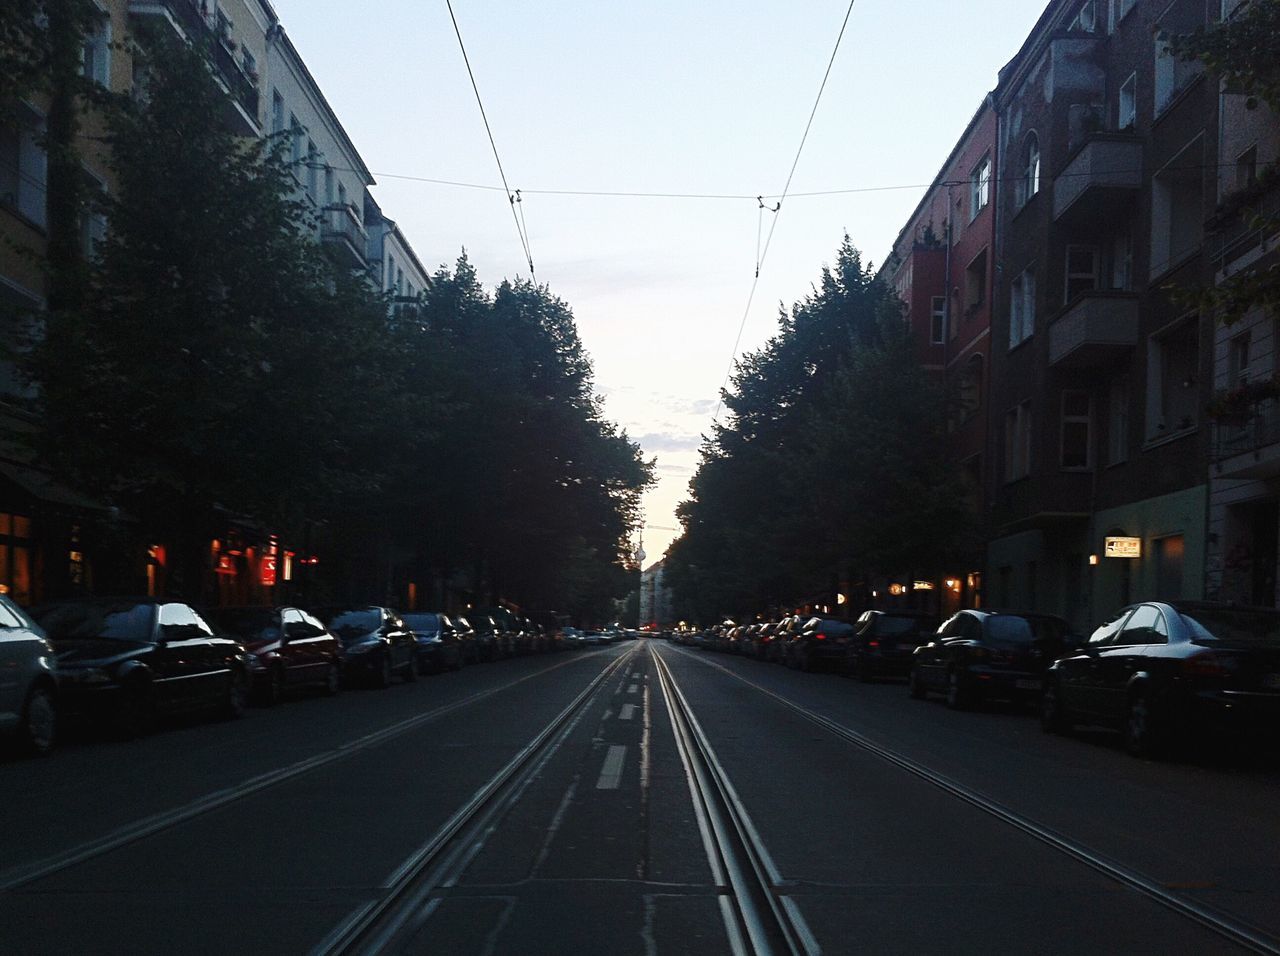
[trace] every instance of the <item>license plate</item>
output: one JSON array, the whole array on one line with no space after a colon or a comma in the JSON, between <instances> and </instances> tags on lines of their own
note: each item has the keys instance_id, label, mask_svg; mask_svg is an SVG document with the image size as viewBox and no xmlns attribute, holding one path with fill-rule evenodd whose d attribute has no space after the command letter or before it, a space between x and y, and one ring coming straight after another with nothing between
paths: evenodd
<instances>
[{"instance_id":1,"label":"license plate","mask_svg":"<svg viewBox=\"0 0 1280 956\"><path fill-rule=\"evenodd\" d=\"M1041 690L1041 681L1032 679L1017 679L1015 682L1015 688L1022 690Z\"/></svg>"},{"instance_id":2,"label":"license plate","mask_svg":"<svg viewBox=\"0 0 1280 956\"><path fill-rule=\"evenodd\" d=\"M1280 674L1275 673L1262 675L1261 683L1262 687L1269 690L1280 690Z\"/></svg>"}]
</instances>

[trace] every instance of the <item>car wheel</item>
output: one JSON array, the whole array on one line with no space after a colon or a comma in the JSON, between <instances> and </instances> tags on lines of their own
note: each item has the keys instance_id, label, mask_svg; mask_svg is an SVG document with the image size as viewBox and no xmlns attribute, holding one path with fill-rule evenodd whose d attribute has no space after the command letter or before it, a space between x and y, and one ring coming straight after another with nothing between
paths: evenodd
<instances>
[{"instance_id":1,"label":"car wheel","mask_svg":"<svg viewBox=\"0 0 1280 956\"><path fill-rule=\"evenodd\" d=\"M1070 731L1071 726L1063 706L1060 695L1060 689L1055 681L1047 679L1040 700L1040 721L1043 732L1054 734L1064 734Z\"/></svg>"},{"instance_id":2,"label":"car wheel","mask_svg":"<svg viewBox=\"0 0 1280 956\"><path fill-rule=\"evenodd\" d=\"M972 694L960 670L953 669L948 672L948 682L946 694L946 704L949 708L957 710L967 709L972 703Z\"/></svg>"},{"instance_id":3,"label":"car wheel","mask_svg":"<svg viewBox=\"0 0 1280 956\"><path fill-rule=\"evenodd\" d=\"M1138 692L1130 699L1127 712L1124 730L1124 741L1126 750L1135 757L1154 757L1162 755L1164 751L1164 741L1158 721L1153 714L1150 700L1146 693Z\"/></svg>"},{"instance_id":4,"label":"car wheel","mask_svg":"<svg viewBox=\"0 0 1280 956\"><path fill-rule=\"evenodd\" d=\"M226 719L236 719L242 717L248 707L249 690L247 676L241 671L233 669L228 682L227 691L221 709L221 715Z\"/></svg>"},{"instance_id":5,"label":"car wheel","mask_svg":"<svg viewBox=\"0 0 1280 956\"><path fill-rule=\"evenodd\" d=\"M908 691L910 696L915 699L924 699L927 695L927 691L921 679L917 668L913 666L909 671L908 682Z\"/></svg>"},{"instance_id":6,"label":"car wheel","mask_svg":"<svg viewBox=\"0 0 1280 956\"><path fill-rule=\"evenodd\" d=\"M386 654L381 654L379 661L379 665L375 675L375 685L379 688L385 688L390 685L392 678L392 671L389 659Z\"/></svg>"},{"instance_id":7,"label":"car wheel","mask_svg":"<svg viewBox=\"0 0 1280 956\"><path fill-rule=\"evenodd\" d=\"M56 733L56 711L53 696L46 686L36 686L30 691L24 704L19 732L19 740L22 751L33 756L42 756L47 754L53 749Z\"/></svg>"},{"instance_id":8,"label":"car wheel","mask_svg":"<svg viewBox=\"0 0 1280 956\"><path fill-rule=\"evenodd\" d=\"M322 686L322 689L325 696L335 696L342 690L342 680L341 669L337 663L330 663L326 670L325 680Z\"/></svg>"},{"instance_id":9,"label":"car wheel","mask_svg":"<svg viewBox=\"0 0 1280 956\"><path fill-rule=\"evenodd\" d=\"M138 686L126 686L123 690L121 702L115 717L115 731L120 738L128 740L149 734L154 730L157 718L157 710L153 689L147 684Z\"/></svg>"}]
</instances>

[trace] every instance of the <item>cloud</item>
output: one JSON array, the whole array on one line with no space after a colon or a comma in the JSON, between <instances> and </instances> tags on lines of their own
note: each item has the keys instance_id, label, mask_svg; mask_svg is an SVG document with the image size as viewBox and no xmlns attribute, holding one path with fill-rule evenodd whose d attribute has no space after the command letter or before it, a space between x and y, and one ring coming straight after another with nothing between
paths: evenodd
<instances>
[{"instance_id":1,"label":"cloud","mask_svg":"<svg viewBox=\"0 0 1280 956\"><path fill-rule=\"evenodd\" d=\"M650 454L660 452L688 452L697 451L701 444L702 438L700 434L696 434L676 432L650 432L642 435L632 436L632 440L636 441L641 447L644 452Z\"/></svg>"},{"instance_id":2,"label":"cloud","mask_svg":"<svg viewBox=\"0 0 1280 956\"><path fill-rule=\"evenodd\" d=\"M687 466L677 465L659 464L656 469L661 474L674 477L690 477L695 473L695 469Z\"/></svg>"}]
</instances>

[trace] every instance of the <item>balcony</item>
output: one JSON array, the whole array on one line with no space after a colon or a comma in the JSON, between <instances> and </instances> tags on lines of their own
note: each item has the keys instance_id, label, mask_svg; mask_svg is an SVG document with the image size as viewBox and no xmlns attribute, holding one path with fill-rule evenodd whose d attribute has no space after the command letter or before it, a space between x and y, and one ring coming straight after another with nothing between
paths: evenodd
<instances>
[{"instance_id":1,"label":"balcony","mask_svg":"<svg viewBox=\"0 0 1280 956\"><path fill-rule=\"evenodd\" d=\"M1253 404L1240 420L1231 422L1220 420L1214 423L1211 453L1215 477L1235 479L1262 479L1280 476L1280 400L1272 398Z\"/></svg>"},{"instance_id":2,"label":"balcony","mask_svg":"<svg viewBox=\"0 0 1280 956\"><path fill-rule=\"evenodd\" d=\"M1091 366L1106 364L1123 357L1138 343L1139 309L1137 295L1125 292L1097 291L1080 295L1061 312L1049 327L1049 364L1062 367Z\"/></svg>"},{"instance_id":3,"label":"balcony","mask_svg":"<svg viewBox=\"0 0 1280 956\"><path fill-rule=\"evenodd\" d=\"M323 207L321 223L321 238L326 248L330 250L339 264L354 270L367 270L366 250L368 241L367 232L357 216L353 207L347 204L336 204Z\"/></svg>"},{"instance_id":4,"label":"balcony","mask_svg":"<svg viewBox=\"0 0 1280 956\"><path fill-rule=\"evenodd\" d=\"M201 10L198 0L129 0L129 15L139 18L153 17L163 19L184 39L205 49L213 65L213 76L229 97L228 120L230 128L239 135L258 136L261 132L259 125L259 92L254 78L250 77L236 59L231 47L235 42L218 36L216 27Z\"/></svg>"},{"instance_id":5,"label":"balcony","mask_svg":"<svg viewBox=\"0 0 1280 956\"><path fill-rule=\"evenodd\" d=\"M1127 201L1135 196L1142 185L1142 167L1143 159L1141 142L1130 135L1094 133L1078 150L1054 181L1053 219L1068 225L1081 225L1096 221L1108 223L1114 222L1115 203Z\"/></svg>"}]
</instances>

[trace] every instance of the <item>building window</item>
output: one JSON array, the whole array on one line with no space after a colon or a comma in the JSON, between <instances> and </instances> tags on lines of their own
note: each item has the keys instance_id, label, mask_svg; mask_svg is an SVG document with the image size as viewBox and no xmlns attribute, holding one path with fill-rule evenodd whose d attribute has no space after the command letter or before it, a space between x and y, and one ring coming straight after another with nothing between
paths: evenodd
<instances>
[{"instance_id":1,"label":"building window","mask_svg":"<svg viewBox=\"0 0 1280 956\"><path fill-rule=\"evenodd\" d=\"M1108 464L1117 464L1127 460L1129 440L1129 386L1126 378L1117 378L1112 381L1108 401L1109 420L1108 425Z\"/></svg>"},{"instance_id":2,"label":"building window","mask_svg":"<svg viewBox=\"0 0 1280 956\"><path fill-rule=\"evenodd\" d=\"M1006 412L1005 431L1005 481L1014 481L1027 476L1030 471L1031 441L1031 410L1029 401L1020 404Z\"/></svg>"},{"instance_id":3,"label":"building window","mask_svg":"<svg viewBox=\"0 0 1280 956\"><path fill-rule=\"evenodd\" d=\"M1125 231L1116 236L1113 243L1112 260L1112 289L1120 291L1131 291L1133 286L1133 250L1132 233Z\"/></svg>"},{"instance_id":4,"label":"building window","mask_svg":"<svg viewBox=\"0 0 1280 956\"><path fill-rule=\"evenodd\" d=\"M1035 328L1035 273L1029 268L1013 280L1011 287L1010 330L1010 348L1014 348L1032 336Z\"/></svg>"},{"instance_id":5,"label":"building window","mask_svg":"<svg viewBox=\"0 0 1280 956\"><path fill-rule=\"evenodd\" d=\"M933 296L931 300L930 342L935 345L943 344L945 340L946 312L946 301L945 296Z\"/></svg>"},{"instance_id":6,"label":"building window","mask_svg":"<svg viewBox=\"0 0 1280 956\"><path fill-rule=\"evenodd\" d=\"M32 542L31 521L29 517L13 514L0 514L0 592L7 595L20 605L32 604Z\"/></svg>"},{"instance_id":7,"label":"building window","mask_svg":"<svg viewBox=\"0 0 1280 956\"><path fill-rule=\"evenodd\" d=\"M324 181L325 205L332 205L334 201L335 183L335 173L333 168L326 164L324 168Z\"/></svg>"},{"instance_id":8,"label":"building window","mask_svg":"<svg viewBox=\"0 0 1280 956\"><path fill-rule=\"evenodd\" d=\"M343 207L348 206L348 197L345 185L340 180L337 187L338 191L338 204Z\"/></svg>"},{"instance_id":9,"label":"building window","mask_svg":"<svg viewBox=\"0 0 1280 956\"><path fill-rule=\"evenodd\" d=\"M981 407L983 370L983 360L981 355L973 355L966 363L960 377L958 401L958 420L961 424L975 417Z\"/></svg>"},{"instance_id":10,"label":"building window","mask_svg":"<svg viewBox=\"0 0 1280 956\"><path fill-rule=\"evenodd\" d=\"M1198 385L1199 365L1199 323L1193 319L1182 323L1174 329L1149 340L1148 414L1147 419L1149 441L1192 429L1196 426L1199 408L1200 390Z\"/></svg>"},{"instance_id":11,"label":"building window","mask_svg":"<svg viewBox=\"0 0 1280 956\"><path fill-rule=\"evenodd\" d=\"M285 110L283 96L277 91L273 91L272 102L272 132L277 135L282 134L285 129Z\"/></svg>"},{"instance_id":12,"label":"building window","mask_svg":"<svg viewBox=\"0 0 1280 956\"><path fill-rule=\"evenodd\" d=\"M1156 31L1155 46L1154 98L1156 116L1160 115L1171 103L1201 72L1198 61L1181 59L1173 54L1169 47L1169 41L1171 37L1192 32L1200 24L1189 4L1180 10L1175 4L1170 16L1159 24ZM1203 17L1203 7L1199 14Z\"/></svg>"},{"instance_id":13,"label":"building window","mask_svg":"<svg viewBox=\"0 0 1280 956\"><path fill-rule=\"evenodd\" d=\"M984 248L967 266L965 272L965 317L970 318L986 302L987 280L987 252Z\"/></svg>"},{"instance_id":14,"label":"building window","mask_svg":"<svg viewBox=\"0 0 1280 956\"><path fill-rule=\"evenodd\" d=\"M1066 248L1066 271L1064 303L1069 303L1081 294L1098 290L1099 282L1099 254L1096 246L1069 244Z\"/></svg>"},{"instance_id":15,"label":"building window","mask_svg":"<svg viewBox=\"0 0 1280 956\"><path fill-rule=\"evenodd\" d=\"M394 288L396 269L396 264L394 258L388 256L387 262L386 281L386 289L389 291Z\"/></svg>"},{"instance_id":16,"label":"building window","mask_svg":"<svg viewBox=\"0 0 1280 956\"><path fill-rule=\"evenodd\" d=\"M1228 380L1225 387L1233 388L1243 384L1247 381L1249 368L1251 336L1250 331L1246 330L1230 339L1228 354Z\"/></svg>"},{"instance_id":17,"label":"building window","mask_svg":"<svg viewBox=\"0 0 1280 956\"><path fill-rule=\"evenodd\" d=\"M982 160L971 172L970 215L970 220L974 219L982 209L986 207L990 200L991 174L991 163L989 157Z\"/></svg>"},{"instance_id":18,"label":"building window","mask_svg":"<svg viewBox=\"0 0 1280 956\"><path fill-rule=\"evenodd\" d=\"M9 207L40 228L44 228L47 222L46 184L47 178L47 155L41 144L44 126L44 120L40 119L31 125L15 126L0 125L0 205Z\"/></svg>"},{"instance_id":19,"label":"building window","mask_svg":"<svg viewBox=\"0 0 1280 956\"><path fill-rule=\"evenodd\" d=\"M257 65L256 59L253 55L246 47L241 47L241 63L242 69L248 79L256 86L258 78Z\"/></svg>"},{"instance_id":20,"label":"building window","mask_svg":"<svg viewBox=\"0 0 1280 956\"><path fill-rule=\"evenodd\" d=\"M1027 135L1024 150L1024 170L1021 183L1022 203L1024 204L1040 191L1041 155L1037 135L1033 132Z\"/></svg>"},{"instance_id":21,"label":"building window","mask_svg":"<svg viewBox=\"0 0 1280 956\"><path fill-rule=\"evenodd\" d=\"M1078 391L1065 391L1062 396L1061 467L1065 470L1086 470L1091 467L1092 423L1092 401L1088 392Z\"/></svg>"},{"instance_id":22,"label":"building window","mask_svg":"<svg viewBox=\"0 0 1280 956\"><path fill-rule=\"evenodd\" d=\"M110 86L111 20L106 11L101 11L101 16L91 33L85 34L82 50L82 72L84 77L105 87Z\"/></svg>"},{"instance_id":23,"label":"building window","mask_svg":"<svg viewBox=\"0 0 1280 956\"><path fill-rule=\"evenodd\" d=\"M304 159L304 134L302 124L298 121L297 116L290 114L290 160L296 166L301 165Z\"/></svg>"},{"instance_id":24,"label":"building window","mask_svg":"<svg viewBox=\"0 0 1280 956\"><path fill-rule=\"evenodd\" d=\"M1120 22L1137 4L1137 0L1117 0L1116 23Z\"/></svg>"},{"instance_id":25,"label":"building window","mask_svg":"<svg viewBox=\"0 0 1280 956\"><path fill-rule=\"evenodd\" d=\"M106 184L86 169L87 201L81 213L80 223L82 252L86 259L92 260L97 256L100 245L106 236L107 222L102 200L106 192Z\"/></svg>"},{"instance_id":26,"label":"building window","mask_svg":"<svg viewBox=\"0 0 1280 956\"><path fill-rule=\"evenodd\" d=\"M1069 25L1068 30L1074 32L1094 33L1097 27L1096 8L1095 0L1087 0L1077 13Z\"/></svg>"},{"instance_id":27,"label":"building window","mask_svg":"<svg viewBox=\"0 0 1280 956\"><path fill-rule=\"evenodd\" d=\"M315 203L318 199L318 175L320 164L318 150L312 141L307 140L307 156L306 187L309 198Z\"/></svg>"},{"instance_id":28,"label":"building window","mask_svg":"<svg viewBox=\"0 0 1280 956\"><path fill-rule=\"evenodd\" d=\"M1117 130L1123 130L1131 128L1134 124L1136 117L1136 73L1132 73L1119 88L1117 108Z\"/></svg>"},{"instance_id":29,"label":"building window","mask_svg":"<svg viewBox=\"0 0 1280 956\"><path fill-rule=\"evenodd\" d=\"M1239 155L1236 161L1236 190L1242 190L1254 186L1257 181L1257 148L1255 144Z\"/></svg>"},{"instance_id":30,"label":"building window","mask_svg":"<svg viewBox=\"0 0 1280 956\"><path fill-rule=\"evenodd\" d=\"M1159 276L1196 252L1201 247L1205 215L1201 142L1198 138L1195 143L1185 149L1152 178L1152 207L1151 276Z\"/></svg>"}]
</instances>

